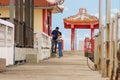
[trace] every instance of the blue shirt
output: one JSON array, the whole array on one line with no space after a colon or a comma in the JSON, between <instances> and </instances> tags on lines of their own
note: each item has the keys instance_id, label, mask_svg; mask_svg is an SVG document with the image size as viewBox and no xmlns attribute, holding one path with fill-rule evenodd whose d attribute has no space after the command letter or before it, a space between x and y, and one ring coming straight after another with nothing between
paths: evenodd
<instances>
[{"instance_id":1,"label":"blue shirt","mask_svg":"<svg viewBox=\"0 0 120 80\"><path fill-rule=\"evenodd\" d=\"M58 37L58 35L59 31L53 30L52 32L53 38L52 36L52 40L56 40Z\"/></svg>"}]
</instances>

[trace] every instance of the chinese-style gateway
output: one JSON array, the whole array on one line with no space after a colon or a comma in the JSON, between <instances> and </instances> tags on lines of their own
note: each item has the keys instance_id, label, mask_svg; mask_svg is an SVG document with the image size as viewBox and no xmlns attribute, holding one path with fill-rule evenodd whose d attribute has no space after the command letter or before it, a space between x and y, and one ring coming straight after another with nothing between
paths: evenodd
<instances>
[{"instance_id":1,"label":"chinese-style gateway","mask_svg":"<svg viewBox=\"0 0 120 80\"><path fill-rule=\"evenodd\" d=\"M77 14L64 19L64 27L68 29L71 29L71 50L74 50L75 45L74 47L75 37L75 29L91 29L91 36L90 40L91 46L91 51L94 52L94 38L93 40L94 33L94 29L98 29L99 27L99 22L98 18L87 13L87 10L84 8L80 8L79 12ZM84 48L85 53L86 51L87 46L85 45L87 44L85 41Z\"/></svg>"}]
</instances>

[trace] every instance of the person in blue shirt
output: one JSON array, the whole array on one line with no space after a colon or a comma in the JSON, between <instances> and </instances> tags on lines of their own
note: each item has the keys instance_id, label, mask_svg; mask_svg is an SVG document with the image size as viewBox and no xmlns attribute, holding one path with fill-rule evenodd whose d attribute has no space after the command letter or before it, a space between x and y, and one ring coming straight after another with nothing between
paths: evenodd
<instances>
[{"instance_id":1,"label":"person in blue shirt","mask_svg":"<svg viewBox=\"0 0 120 80\"><path fill-rule=\"evenodd\" d=\"M57 45L57 39L56 41L57 37L58 39L59 27L56 27L55 30L52 31L52 53L56 53Z\"/></svg>"}]
</instances>

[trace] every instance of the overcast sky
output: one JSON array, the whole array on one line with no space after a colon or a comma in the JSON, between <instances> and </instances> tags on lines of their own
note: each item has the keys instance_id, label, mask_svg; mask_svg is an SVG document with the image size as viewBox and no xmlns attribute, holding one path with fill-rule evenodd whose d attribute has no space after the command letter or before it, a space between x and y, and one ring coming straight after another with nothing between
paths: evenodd
<instances>
[{"instance_id":1,"label":"overcast sky","mask_svg":"<svg viewBox=\"0 0 120 80\"><path fill-rule=\"evenodd\" d=\"M72 15L76 15L74 14L78 13L79 9L82 8L86 8L88 13L92 15L95 15L97 18L99 15L99 0L65 0L64 4L65 8L63 12L64 13L53 14L52 24L52 28L55 29L56 26L59 26L60 28L61 33L62 31L64 42L64 49L66 50L70 50L71 36L71 30L69 29L65 29L63 23L63 19L68 17ZM89 37L90 35L90 30L80 29L75 30L77 31L77 45L78 43L77 47L79 50L79 44L80 46L79 42L80 40L84 40L85 37ZM111 0L111 16L114 16L115 13L120 11L120 0ZM105 13L106 6L105 8L106 4L106 0L102 0L103 2L103 17L102 15L103 19L103 23L105 23L105 17L106 11ZM95 32L95 35L98 31L97 29Z\"/></svg>"}]
</instances>

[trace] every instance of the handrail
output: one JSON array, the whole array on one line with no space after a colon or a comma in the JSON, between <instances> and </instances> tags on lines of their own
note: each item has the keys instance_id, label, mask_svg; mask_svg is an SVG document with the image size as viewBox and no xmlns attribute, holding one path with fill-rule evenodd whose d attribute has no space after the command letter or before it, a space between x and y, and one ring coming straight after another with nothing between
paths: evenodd
<instances>
[{"instance_id":1,"label":"handrail","mask_svg":"<svg viewBox=\"0 0 120 80\"><path fill-rule=\"evenodd\" d=\"M0 24L2 24L10 27L14 27L14 24L4 20L0 19Z\"/></svg>"}]
</instances>

